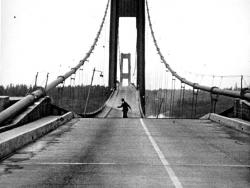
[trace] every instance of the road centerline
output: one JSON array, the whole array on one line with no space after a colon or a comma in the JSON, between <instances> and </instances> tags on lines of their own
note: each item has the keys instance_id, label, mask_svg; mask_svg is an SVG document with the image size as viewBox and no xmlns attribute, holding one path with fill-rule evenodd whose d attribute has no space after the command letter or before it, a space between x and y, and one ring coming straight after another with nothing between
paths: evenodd
<instances>
[{"instance_id":1,"label":"road centerline","mask_svg":"<svg viewBox=\"0 0 250 188\"><path fill-rule=\"evenodd\" d=\"M176 188L183 188L183 187L179 179L176 175L172 168L171 167L169 163L162 152L154 139L149 131L142 118L140 118L140 121L143 128L150 141L156 152L164 167L170 178L172 182Z\"/></svg>"}]
</instances>

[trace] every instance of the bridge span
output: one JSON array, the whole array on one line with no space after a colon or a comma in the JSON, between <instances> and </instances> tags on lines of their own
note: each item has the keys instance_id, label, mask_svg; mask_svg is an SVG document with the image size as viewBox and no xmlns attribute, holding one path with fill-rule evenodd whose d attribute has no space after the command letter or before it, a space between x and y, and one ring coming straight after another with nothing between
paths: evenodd
<instances>
[{"instance_id":1,"label":"bridge span","mask_svg":"<svg viewBox=\"0 0 250 188\"><path fill-rule=\"evenodd\" d=\"M99 116L108 118L75 118L31 144L15 152L0 163L0 187L179 187L250 187L250 137L246 134L220 125L209 120L173 119L147 119L141 118L138 99L139 95L133 86L119 88L108 101L104 110ZM130 118L121 120L122 113L117 107L120 103L120 98L125 98L131 106L133 111L129 113Z\"/></svg>"},{"instance_id":2,"label":"bridge span","mask_svg":"<svg viewBox=\"0 0 250 188\"><path fill-rule=\"evenodd\" d=\"M130 85L125 87L119 86L115 91L105 105L105 109L100 112L102 113L97 114L97 117L108 118L117 118L122 117L122 113L121 109L117 108L120 104L121 106L121 99L124 98L128 103L131 107L132 110L129 110L128 115L129 117L133 118L137 118L142 117L143 112L142 114L140 99L139 91L137 91L134 85Z\"/></svg>"},{"instance_id":3,"label":"bridge span","mask_svg":"<svg viewBox=\"0 0 250 188\"><path fill-rule=\"evenodd\" d=\"M108 187L173 187L177 188L188 187L192 188L209 187L221 187L243 188L250 187L250 128L249 123L240 123L237 119L239 130L232 129L215 122L216 120L221 123L216 114L214 121L206 119L147 119L143 117L145 110L145 34L146 22L148 23L154 46L163 66L162 70L167 79L161 82L168 82L167 78L171 77L172 86L165 84L160 89L171 91L170 101L167 96L163 96L170 105L170 110L175 101L175 81L179 81L181 86L179 95L180 107L185 103L185 86L192 88L192 103L191 118L195 114L199 91L209 92L211 102L210 113L216 112L216 106L219 96L225 96L249 101L245 103L238 102L240 111L236 113L236 117L243 118L243 112L249 116L249 108L250 94L248 88L239 90L221 89L214 85L208 86L192 82L178 74L170 65L165 58L155 36L150 16L148 2L144 0L108 0L102 20L93 42L86 54L78 63L52 81L48 84L48 72L45 86L37 87L37 74L34 87L23 99L8 107L2 105L4 110L0 112L0 188L17 187ZM70 81L68 94L73 102L80 102L79 98L73 101L75 88L81 90L88 75L83 75L83 71L91 71L84 65L88 63L96 66L90 57L98 45L104 50L105 46L100 41L101 34L104 27L109 7L110 7L110 15L109 60L108 88L114 91L103 107L92 113L86 113L87 106L94 78L95 72L100 72L103 78L102 71L94 68L85 102L85 109L82 117L52 104L48 93L57 89L57 97L63 101L63 93L66 80ZM119 21L120 17L135 17L137 34L135 63L136 86L117 87L117 67L119 39ZM122 110L117 108L121 103L121 98L125 98L132 108L126 119L122 119ZM75 81L79 76L79 82L76 86ZM79 92L78 97L83 96L83 92ZM102 63L99 67L103 67L104 59ZM248 109L244 112L244 105ZM231 113L232 108L226 111ZM156 76L159 72L153 72Z\"/></svg>"}]
</instances>

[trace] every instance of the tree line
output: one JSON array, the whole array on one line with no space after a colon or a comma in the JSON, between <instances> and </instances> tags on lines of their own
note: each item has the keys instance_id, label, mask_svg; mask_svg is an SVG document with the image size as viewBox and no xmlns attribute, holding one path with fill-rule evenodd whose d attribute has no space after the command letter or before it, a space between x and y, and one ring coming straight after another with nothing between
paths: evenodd
<instances>
[{"instance_id":1,"label":"tree line","mask_svg":"<svg viewBox=\"0 0 250 188\"><path fill-rule=\"evenodd\" d=\"M79 113L83 113L84 109L85 109L86 101L88 93L89 91L89 98L86 112L92 112L94 111L103 105L111 93L112 92L108 87L97 85L91 86L87 85L87 86L82 85L80 86L69 86L57 87L48 92L47 95L52 99L52 103L58 106L67 110L72 111ZM20 97L25 96L33 91L37 89L33 86L29 86L24 84L13 85L15 84L10 84L6 86L0 85L0 95L5 96L16 96Z\"/></svg>"}]
</instances>

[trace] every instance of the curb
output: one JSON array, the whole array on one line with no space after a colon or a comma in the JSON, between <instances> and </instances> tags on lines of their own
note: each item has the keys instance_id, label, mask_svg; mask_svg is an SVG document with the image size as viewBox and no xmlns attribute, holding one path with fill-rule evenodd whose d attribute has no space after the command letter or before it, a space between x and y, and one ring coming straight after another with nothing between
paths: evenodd
<instances>
[{"instance_id":1,"label":"curb","mask_svg":"<svg viewBox=\"0 0 250 188\"><path fill-rule=\"evenodd\" d=\"M19 127L3 133L1 133L2 141L0 138L0 160L1 160L15 151L34 141L39 138L43 136L49 132L54 130L60 126L61 125L71 120L74 116L73 112L69 112L65 114L47 122L37 127L28 129L29 130L22 131L22 127ZM30 124L27 124L23 126L27 126Z\"/></svg>"},{"instance_id":2,"label":"curb","mask_svg":"<svg viewBox=\"0 0 250 188\"><path fill-rule=\"evenodd\" d=\"M250 134L250 123L243 121L242 121L239 119L235 119L222 116L217 114L211 113L210 113L200 118L203 119L208 119L212 121L216 122L220 124L237 130L247 134Z\"/></svg>"}]
</instances>

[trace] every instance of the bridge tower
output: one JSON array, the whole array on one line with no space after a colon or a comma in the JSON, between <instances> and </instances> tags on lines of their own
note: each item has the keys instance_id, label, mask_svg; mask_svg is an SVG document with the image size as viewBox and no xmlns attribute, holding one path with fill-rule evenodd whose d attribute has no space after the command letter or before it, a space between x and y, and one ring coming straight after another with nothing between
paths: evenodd
<instances>
[{"instance_id":1,"label":"bridge tower","mask_svg":"<svg viewBox=\"0 0 250 188\"><path fill-rule=\"evenodd\" d=\"M109 87L116 88L117 68L117 55L118 39L119 17L136 17L137 39L136 45L137 57L137 88L139 88L142 107L143 112L145 112L145 0L111 0L110 28L110 32L109 55Z\"/></svg>"},{"instance_id":2,"label":"bridge tower","mask_svg":"<svg viewBox=\"0 0 250 188\"><path fill-rule=\"evenodd\" d=\"M128 84L131 84L131 54L129 53L127 54L121 53L120 64L120 80L121 84L123 84L123 80L126 79L128 79ZM124 61L126 58L127 60L127 66L125 66L126 67L128 67L128 71L127 69L124 73Z\"/></svg>"}]
</instances>

